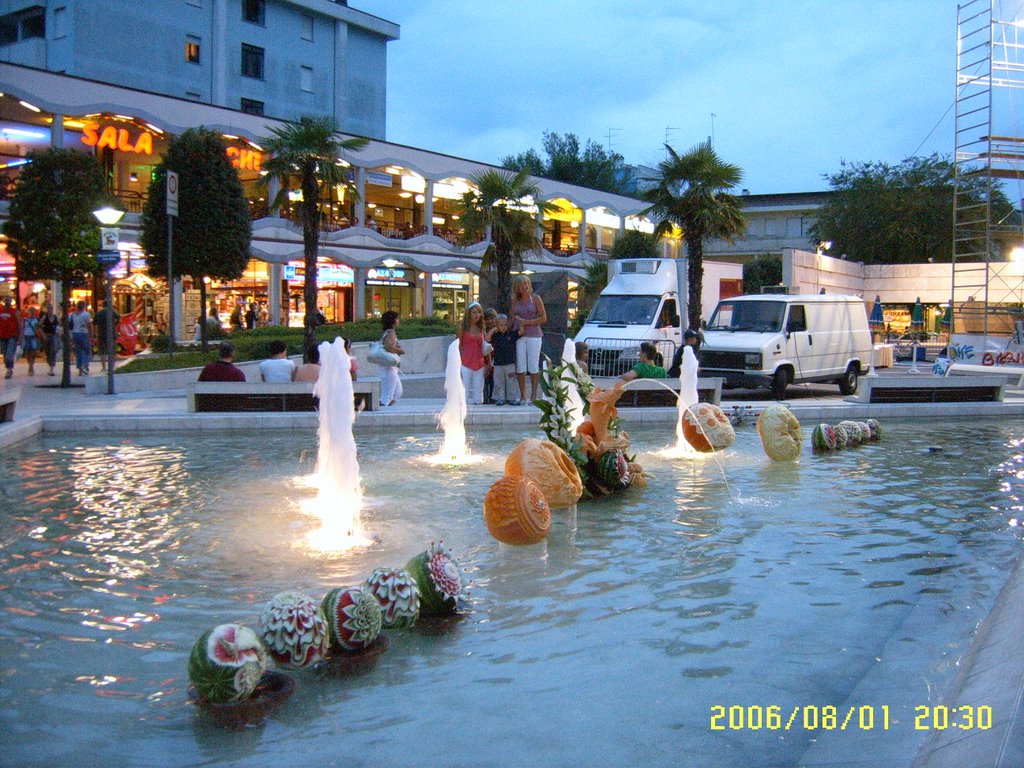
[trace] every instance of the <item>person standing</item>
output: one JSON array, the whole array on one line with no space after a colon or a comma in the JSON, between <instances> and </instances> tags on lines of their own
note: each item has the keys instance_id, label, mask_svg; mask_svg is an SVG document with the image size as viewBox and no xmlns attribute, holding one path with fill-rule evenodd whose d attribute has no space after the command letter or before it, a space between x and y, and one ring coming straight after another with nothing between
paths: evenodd
<instances>
[{"instance_id":1,"label":"person standing","mask_svg":"<svg viewBox=\"0 0 1024 768\"><path fill-rule=\"evenodd\" d=\"M287 345L282 339L273 339L269 345L270 357L260 363L259 367L262 381L273 383L284 383L292 381L295 365L287 356Z\"/></svg>"},{"instance_id":2,"label":"person standing","mask_svg":"<svg viewBox=\"0 0 1024 768\"><path fill-rule=\"evenodd\" d=\"M380 406L394 405L400 400L403 393L403 389L399 371L399 365L389 366L378 366L382 381ZM400 318L397 312L388 309L381 317L383 330L381 342L387 352L398 355L404 355L405 351L399 343L397 336L397 330L400 324Z\"/></svg>"},{"instance_id":3,"label":"person standing","mask_svg":"<svg viewBox=\"0 0 1024 768\"><path fill-rule=\"evenodd\" d=\"M88 309L85 301L79 301L75 312L71 313L70 320L72 342L75 354L77 370L80 376L88 375L91 356L91 338L92 316Z\"/></svg>"},{"instance_id":4,"label":"person standing","mask_svg":"<svg viewBox=\"0 0 1024 768\"><path fill-rule=\"evenodd\" d=\"M55 313L51 304L47 304L40 319L39 327L41 332L43 348L49 368L48 376L55 376L57 353L60 348L62 327L60 317Z\"/></svg>"},{"instance_id":5,"label":"person standing","mask_svg":"<svg viewBox=\"0 0 1024 768\"><path fill-rule=\"evenodd\" d=\"M542 328L547 319L543 301L534 293L530 279L527 275L519 274L513 282L513 328L518 334L516 358L516 371L520 396L520 405L537 400L538 394L540 353L543 336ZM526 398L526 373L530 374L531 396L529 402Z\"/></svg>"},{"instance_id":6,"label":"person standing","mask_svg":"<svg viewBox=\"0 0 1024 768\"><path fill-rule=\"evenodd\" d=\"M485 332L483 308L479 303L474 301L466 309L459 333L459 346L461 362L461 376L467 399L467 404L476 405L483 403L483 389L486 364L484 352Z\"/></svg>"},{"instance_id":7,"label":"person standing","mask_svg":"<svg viewBox=\"0 0 1024 768\"><path fill-rule=\"evenodd\" d=\"M28 376L34 376L34 366L37 355L42 345L40 338L41 331L39 326L40 320L37 306L33 305L28 308L22 321L22 332L21 343L28 365Z\"/></svg>"},{"instance_id":8,"label":"person standing","mask_svg":"<svg viewBox=\"0 0 1024 768\"><path fill-rule=\"evenodd\" d=\"M493 355L485 355L485 368L484 389L483 393L484 397L483 401L486 405L494 402L493 393L494 384L493 367ZM490 335L496 327L497 310L492 307L488 307L484 312L485 339L490 343Z\"/></svg>"},{"instance_id":9,"label":"person standing","mask_svg":"<svg viewBox=\"0 0 1024 768\"><path fill-rule=\"evenodd\" d=\"M235 349L233 343L227 340L222 340L219 345L219 355L218 360L208 363L201 372L198 378L199 382L245 382L246 378L244 372L233 364Z\"/></svg>"},{"instance_id":10,"label":"person standing","mask_svg":"<svg viewBox=\"0 0 1024 768\"><path fill-rule=\"evenodd\" d=\"M516 381L516 354L517 334L510 329L507 316L503 314L497 314L495 327L487 334L487 339L492 346L493 374L493 401L495 405L518 405Z\"/></svg>"},{"instance_id":11,"label":"person standing","mask_svg":"<svg viewBox=\"0 0 1024 768\"><path fill-rule=\"evenodd\" d=\"M21 333L21 322L11 296L5 296L0 311L0 344L6 369L5 379L10 379L13 375L16 351L19 337Z\"/></svg>"},{"instance_id":12,"label":"person standing","mask_svg":"<svg viewBox=\"0 0 1024 768\"><path fill-rule=\"evenodd\" d=\"M255 328L258 320L258 314L255 303L250 303L245 314L245 324L247 329L251 330Z\"/></svg>"},{"instance_id":13,"label":"person standing","mask_svg":"<svg viewBox=\"0 0 1024 768\"><path fill-rule=\"evenodd\" d=\"M678 378L681 374L681 368L685 348L689 346L692 350L698 362L700 361L700 345L702 340L699 332L692 329L688 329L684 332L683 339L684 343L676 351L674 355L670 366L667 372L668 377L673 378Z\"/></svg>"},{"instance_id":14,"label":"person standing","mask_svg":"<svg viewBox=\"0 0 1024 768\"><path fill-rule=\"evenodd\" d=\"M108 350L107 339L107 313L112 311L113 315L111 329L114 329L120 319L119 313L112 308L108 308L106 301L100 301L100 307L95 316L94 320L97 342L97 348L101 363L101 372L105 371L108 357L112 350ZM111 339L111 343L114 344L114 339Z\"/></svg>"}]
</instances>

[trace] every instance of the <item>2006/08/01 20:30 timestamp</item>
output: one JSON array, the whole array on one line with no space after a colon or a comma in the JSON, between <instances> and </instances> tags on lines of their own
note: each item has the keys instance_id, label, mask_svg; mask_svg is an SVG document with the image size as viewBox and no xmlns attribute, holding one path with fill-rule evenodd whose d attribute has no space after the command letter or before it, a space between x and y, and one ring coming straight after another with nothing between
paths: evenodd
<instances>
[{"instance_id":1,"label":"2006/08/01 20:30 timestamp","mask_svg":"<svg viewBox=\"0 0 1024 768\"><path fill-rule=\"evenodd\" d=\"M710 730L785 730L889 730L892 724L889 705L834 706L830 705L808 705L791 707L750 705L712 705L710 709ZM970 706L921 705L914 707L914 729L921 731L954 729L969 730L989 730L992 726L992 706Z\"/></svg>"}]
</instances>

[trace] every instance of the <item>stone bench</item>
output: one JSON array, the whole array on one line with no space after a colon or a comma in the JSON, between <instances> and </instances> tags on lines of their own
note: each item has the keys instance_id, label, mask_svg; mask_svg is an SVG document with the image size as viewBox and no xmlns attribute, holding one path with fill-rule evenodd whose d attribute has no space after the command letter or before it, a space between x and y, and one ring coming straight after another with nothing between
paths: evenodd
<instances>
[{"instance_id":1,"label":"stone bench","mask_svg":"<svg viewBox=\"0 0 1024 768\"><path fill-rule=\"evenodd\" d=\"M945 377L964 376L1004 376L1006 389L1024 389L1024 367L996 366L989 366L959 363L952 363L945 373Z\"/></svg>"},{"instance_id":2,"label":"stone bench","mask_svg":"<svg viewBox=\"0 0 1024 768\"><path fill-rule=\"evenodd\" d=\"M8 387L0 390L0 422L13 422L16 408L21 392L21 387Z\"/></svg>"},{"instance_id":3,"label":"stone bench","mask_svg":"<svg viewBox=\"0 0 1024 768\"><path fill-rule=\"evenodd\" d=\"M188 412L261 412L274 411L289 412L312 411L317 409L318 401L313 394L314 382L269 383L265 382L190 382L187 386ZM353 382L354 398L358 409L361 402L363 410L370 411L378 408L381 382L378 377L366 377Z\"/></svg>"},{"instance_id":4,"label":"stone bench","mask_svg":"<svg viewBox=\"0 0 1024 768\"><path fill-rule=\"evenodd\" d=\"M972 376L942 377L929 374L895 376L865 376L860 379L857 394L845 397L846 401L868 404L895 403L998 402L1002 401L1006 378L1001 376Z\"/></svg>"},{"instance_id":5,"label":"stone bench","mask_svg":"<svg viewBox=\"0 0 1024 768\"><path fill-rule=\"evenodd\" d=\"M680 378L668 378L664 379L636 379L628 383L624 393L617 404L626 407L636 407L657 406L676 407L680 383ZM722 387L725 379L718 377L699 377L697 381L698 401L720 405ZM594 377L594 385L606 389L612 388L618 379L610 377Z\"/></svg>"}]
</instances>

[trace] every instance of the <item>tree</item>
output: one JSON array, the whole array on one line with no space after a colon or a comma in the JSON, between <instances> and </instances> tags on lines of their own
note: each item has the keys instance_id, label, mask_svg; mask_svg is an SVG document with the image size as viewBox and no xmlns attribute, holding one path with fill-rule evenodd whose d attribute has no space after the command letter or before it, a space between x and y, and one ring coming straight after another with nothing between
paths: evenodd
<instances>
[{"instance_id":1,"label":"tree","mask_svg":"<svg viewBox=\"0 0 1024 768\"><path fill-rule=\"evenodd\" d=\"M630 173L621 154L606 151L601 145L588 140L581 153L580 140L575 134L567 133L563 136L553 132L544 131L543 143L546 159L542 159L535 149L530 149L523 153L508 156L501 161L504 168L515 171L525 171L532 175L619 194L627 194Z\"/></svg>"},{"instance_id":2,"label":"tree","mask_svg":"<svg viewBox=\"0 0 1024 768\"><path fill-rule=\"evenodd\" d=\"M61 387L71 386L71 335L68 321L70 288L73 282L101 272L95 256L99 246L99 224L91 212L109 201L103 170L94 156L66 149L50 149L28 154L29 163L23 167L11 199L8 221L4 224L4 232L9 239L8 248L15 259L18 280L53 279L64 285L63 338L64 350Z\"/></svg>"},{"instance_id":3,"label":"tree","mask_svg":"<svg viewBox=\"0 0 1024 768\"><path fill-rule=\"evenodd\" d=\"M222 280L234 280L242 276L250 258L251 218L241 182L226 153L226 145L218 134L203 128L187 130L171 142L162 162L156 167L142 218L141 243L145 251L149 275L167 277L167 244L166 177L168 170L179 175L179 213L173 225L172 270L174 279L188 274L199 283L201 302L201 337L203 349L207 348L207 306L205 277Z\"/></svg>"},{"instance_id":4,"label":"tree","mask_svg":"<svg viewBox=\"0 0 1024 768\"><path fill-rule=\"evenodd\" d=\"M658 239L655 235L632 229L624 232L616 238L610 253L610 259L641 258L659 258Z\"/></svg>"},{"instance_id":5,"label":"tree","mask_svg":"<svg viewBox=\"0 0 1024 768\"><path fill-rule=\"evenodd\" d=\"M776 286L781 284L783 275L782 261L780 256L769 254L762 254L754 260L743 265L743 286L745 294L759 294L763 286Z\"/></svg>"},{"instance_id":6,"label":"tree","mask_svg":"<svg viewBox=\"0 0 1024 768\"><path fill-rule=\"evenodd\" d=\"M936 262L950 262L952 252L953 228L954 167L948 157L934 154L928 157L911 157L894 166L883 162L865 162L843 163L840 172L825 176L834 192L819 210L810 234L818 239L832 241L831 252L859 262L889 264ZM988 183L984 177L961 178L962 202L984 201ZM992 212L994 223L1012 214L1013 209L999 187L993 189ZM977 251L985 247L979 242Z\"/></svg>"},{"instance_id":7,"label":"tree","mask_svg":"<svg viewBox=\"0 0 1024 768\"><path fill-rule=\"evenodd\" d=\"M511 273L522 269L524 252L540 249L542 244L537 235L537 221L534 209L547 212L555 207L538 199L540 192L525 170L516 172L489 170L471 177L473 188L463 194L459 204L465 239L472 242L483 236L490 240L481 262L481 276L490 282L496 293L496 306L500 312L508 313L511 300Z\"/></svg>"},{"instance_id":8,"label":"tree","mask_svg":"<svg viewBox=\"0 0 1024 768\"><path fill-rule=\"evenodd\" d=\"M655 187L644 193L644 199L652 204L643 213L653 215L659 220L655 235L665 234L677 227L682 229L686 247L688 294L687 311L689 327L699 328L701 319L703 272L703 245L709 238L721 238L731 243L745 232L745 220L738 198L728 192L742 181L742 170L736 165L724 162L717 154L708 140L679 155L667 144L668 158L659 164Z\"/></svg>"},{"instance_id":9,"label":"tree","mask_svg":"<svg viewBox=\"0 0 1024 768\"><path fill-rule=\"evenodd\" d=\"M290 189L300 189L302 198L299 208L299 217L303 231L304 277L304 355L314 345L318 306L317 262L320 234L321 206L330 200L330 192L338 186L345 186L353 196L355 192L346 167L341 164L342 153L359 151L369 143L366 139L358 138L344 140L340 138L338 122L334 116L316 116L304 115L296 122L280 127L270 128L271 136L259 142L274 156L263 164L263 168L282 183L273 205L277 209L286 199Z\"/></svg>"}]
</instances>

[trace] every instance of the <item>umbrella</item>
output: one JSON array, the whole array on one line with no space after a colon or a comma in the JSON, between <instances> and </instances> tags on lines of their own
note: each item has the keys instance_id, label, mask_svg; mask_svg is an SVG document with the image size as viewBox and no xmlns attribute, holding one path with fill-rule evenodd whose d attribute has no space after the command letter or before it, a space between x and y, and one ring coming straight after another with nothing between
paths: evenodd
<instances>
[{"instance_id":1,"label":"umbrella","mask_svg":"<svg viewBox=\"0 0 1024 768\"><path fill-rule=\"evenodd\" d=\"M884 331L885 327L885 323L882 304L880 300L880 296L876 295L869 317L869 325L872 330L878 332Z\"/></svg>"},{"instance_id":2,"label":"umbrella","mask_svg":"<svg viewBox=\"0 0 1024 768\"><path fill-rule=\"evenodd\" d=\"M941 320L941 325L947 327L952 326L952 316L953 312L952 303L946 307Z\"/></svg>"},{"instance_id":3,"label":"umbrella","mask_svg":"<svg viewBox=\"0 0 1024 768\"><path fill-rule=\"evenodd\" d=\"M923 306L920 297L918 297L912 309L910 325L912 329L920 330L924 325L924 321Z\"/></svg>"}]
</instances>

